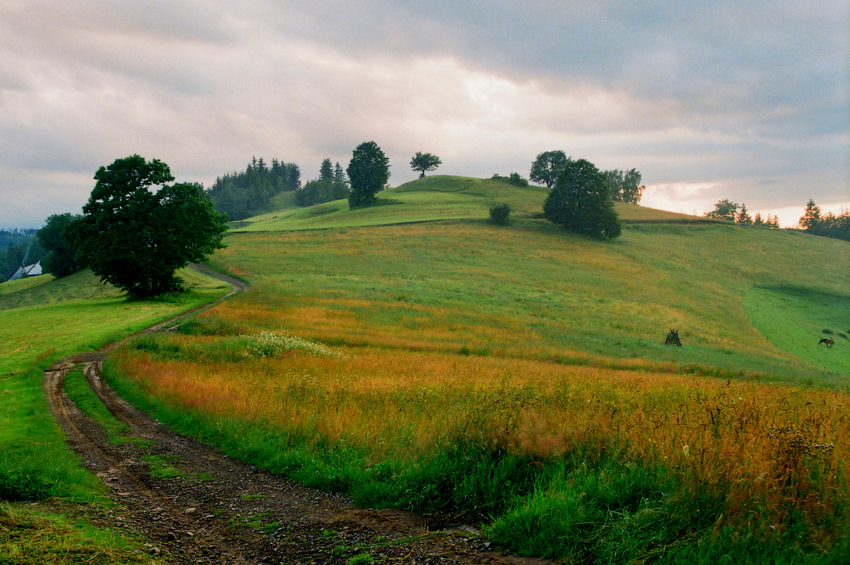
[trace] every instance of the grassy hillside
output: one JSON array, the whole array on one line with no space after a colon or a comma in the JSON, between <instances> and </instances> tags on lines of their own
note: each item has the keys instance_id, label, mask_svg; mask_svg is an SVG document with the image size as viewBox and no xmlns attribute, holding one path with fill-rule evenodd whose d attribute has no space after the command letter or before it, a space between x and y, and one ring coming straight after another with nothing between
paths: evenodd
<instances>
[{"instance_id":1,"label":"grassy hillside","mask_svg":"<svg viewBox=\"0 0 850 565\"><path fill-rule=\"evenodd\" d=\"M380 193L378 197L379 206L350 211L346 200L342 200L304 208L294 207L294 199L280 200L281 209L234 224L234 231L278 231L356 227L463 219L486 219L492 203L506 203L511 205L513 217L530 217L540 213L548 190L538 186L519 187L503 182L468 177L434 176L420 179ZM700 220L694 217L618 203L617 210L623 220Z\"/></svg>"},{"instance_id":2,"label":"grassy hillside","mask_svg":"<svg viewBox=\"0 0 850 565\"><path fill-rule=\"evenodd\" d=\"M113 385L168 422L255 463L313 485L348 492L363 503L466 513L485 517L492 540L514 551L587 562L650 561L662 554L670 562L817 562L825 556L839 563L850 553L850 484L841 463L850 457L846 349L850 261L847 243L799 234L711 222L630 206L618 207L628 221L616 242L602 243L572 235L536 217L546 191L472 179L434 176L381 194L385 205L350 212L344 202L262 216L232 235L213 262L255 284L251 290L188 323L185 335L146 339L119 351L108 369ZM509 201L516 212L511 226L497 227L483 221L493 201ZM678 328L685 347L664 346L668 329ZM823 335L835 336L836 348L815 347Z\"/></svg>"},{"instance_id":3,"label":"grassy hillside","mask_svg":"<svg viewBox=\"0 0 850 565\"><path fill-rule=\"evenodd\" d=\"M501 355L637 366L667 364L681 368L760 374L784 379L810 379L842 385L841 367L826 366L833 376L769 343L751 322L743 299L752 287L803 287L815 292L845 295L849 292L843 272L849 267L844 243L785 233L723 225L639 224L627 227L622 238L610 245L573 236L543 222L519 221L506 230L480 223L427 224L341 230L236 235L214 261L255 281L258 306L251 320L262 328L287 327L319 339L456 351L465 348ZM686 346L680 349L663 346L668 328L678 328ZM251 293L221 309L232 309L234 319ZM816 273L808 267L809 259L830 267ZM803 338L816 345L821 329Z\"/></svg>"},{"instance_id":4,"label":"grassy hillside","mask_svg":"<svg viewBox=\"0 0 850 565\"><path fill-rule=\"evenodd\" d=\"M428 177L380 194L383 205L351 212L344 201L299 210L288 206L245 222L214 257L214 265L253 282L252 289L186 323L182 335L146 337L121 348L106 367L111 384L161 420L261 466L322 488L345 491L363 503L459 513L483 520L492 541L513 551L581 562L813 562L845 562L850 554L850 480L842 466L850 457L846 352L850 330L850 252L847 243L788 232L743 227L626 205L617 206L626 224L621 238L607 244L572 235L538 218L546 190L462 177ZM0 297L19 306L0 313L7 323L0 357L1 391L38 402L37 368L68 349L93 346L126 331L120 309L130 308L139 324L160 312L143 312L151 303L123 303L121 297L44 304L54 294L36 288ZM497 227L484 221L493 202L508 202L514 210L511 226ZM684 348L663 345L668 329L679 329ZM83 278L63 295L86 293ZM837 344L828 350L816 342L828 334ZM28 366L30 382L16 378ZM15 445L30 445L18 434Z\"/></svg>"}]
</instances>

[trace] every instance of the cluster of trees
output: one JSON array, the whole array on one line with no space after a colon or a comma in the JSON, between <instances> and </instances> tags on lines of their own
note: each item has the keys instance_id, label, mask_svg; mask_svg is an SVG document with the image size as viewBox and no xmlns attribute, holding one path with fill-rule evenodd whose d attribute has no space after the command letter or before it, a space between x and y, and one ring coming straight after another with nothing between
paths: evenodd
<instances>
[{"instance_id":1,"label":"cluster of trees","mask_svg":"<svg viewBox=\"0 0 850 565\"><path fill-rule=\"evenodd\" d=\"M799 221L800 227L811 234L850 241L850 211L844 209L841 214L837 215L830 213L823 215L820 208L814 201L810 199L806 206L804 214Z\"/></svg>"},{"instance_id":2,"label":"cluster of trees","mask_svg":"<svg viewBox=\"0 0 850 565\"><path fill-rule=\"evenodd\" d=\"M138 155L132 155L100 168L94 176L96 183L81 215L63 214L51 215L37 234L38 240L47 252L41 262L45 270L60 278L86 266L101 279L139 298L183 290L183 283L174 273L189 263L201 261L216 249L224 247L221 241L226 228L227 215L217 212L209 196L199 183L171 183L174 179L167 164L156 159L149 161Z\"/></svg>"},{"instance_id":3,"label":"cluster of trees","mask_svg":"<svg viewBox=\"0 0 850 565\"><path fill-rule=\"evenodd\" d=\"M780 228L777 216L771 216L769 213L764 219L758 211L755 216L751 216L745 204L741 204L725 199L721 199L715 203L714 209L704 214L705 217L733 222L743 225L753 225L776 229Z\"/></svg>"},{"instance_id":4,"label":"cluster of trees","mask_svg":"<svg viewBox=\"0 0 850 565\"><path fill-rule=\"evenodd\" d=\"M81 220L81 216L68 213L50 215L45 224L37 233L38 241L46 252L42 260L42 270L59 278L73 274L83 267L77 259L77 249L65 235L65 230L72 224Z\"/></svg>"},{"instance_id":5,"label":"cluster of trees","mask_svg":"<svg viewBox=\"0 0 850 565\"><path fill-rule=\"evenodd\" d=\"M283 162L273 159L270 167L263 159L254 157L244 171L227 174L217 179L207 193L218 211L227 214L231 220L239 220L263 211L267 208L270 199L281 192L298 190L301 185L301 172L296 164Z\"/></svg>"},{"instance_id":6,"label":"cluster of trees","mask_svg":"<svg viewBox=\"0 0 850 565\"><path fill-rule=\"evenodd\" d=\"M640 172L633 168L625 171L617 169L602 171L604 182L611 195L612 200L627 203L638 204L646 187L641 184L642 176ZM559 175L564 167L573 157L567 157L564 151L557 150L540 153L532 163L529 180L543 185L551 189L556 182Z\"/></svg>"},{"instance_id":7,"label":"cluster of trees","mask_svg":"<svg viewBox=\"0 0 850 565\"><path fill-rule=\"evenodd\" d=\"M491 180L502 182L516 186L521 187L527 187L529 184L529 180L522 178L520 174L516 172L511 172L509 176L502 176L504 175L494 174L491 178Z\"/></svg>"},{"instance_id":8,"label":"cluster of trees","mask_svg":"<svg viewBox=\"0 0 850 565\"><path fill-rule=\"evenodd\" d=\"M304 187L295 192L295 201L298 206L304 207L331 201L347 198L349 193L349 188L347 176L339 163L332 165L331 160L326 157L321 164L318 179L308 181Z\"/></svg>"},{"instance_id":9,"label":"cluster of trees","mask_svg":"<svg viewBox=\"0 0 850 565\"><path fill-rule=\"evenodd\" d=\"M40 245L36 236L36 230L32 229L0 230L0 282L5 281L15 273L21 265L34 263L42 258L44 251Z\"/></svg>"},{"instance_id":10,"label":"cluster of trees","mask_svg":"<svg viewBox=\"0 0 850 565\"><path fill-rule=\"evenodd\" d=\"M613 240L621 235L621 224L614 208L612 196L604 174L592 163L584 159L573 160L570 156L560 167L552 183L551 190L544 203L543 209L544 217L554 223L562 225L566 230L603 240Z\"/></svg>"}]
</instances>

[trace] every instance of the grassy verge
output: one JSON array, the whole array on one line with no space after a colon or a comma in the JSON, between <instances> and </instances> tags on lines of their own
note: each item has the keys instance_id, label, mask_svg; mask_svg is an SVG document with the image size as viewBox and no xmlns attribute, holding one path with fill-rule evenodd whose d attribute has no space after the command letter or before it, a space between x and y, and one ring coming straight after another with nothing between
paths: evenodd
<instances>
[{"instance_id":1,"label":"grassy verge","mask_svg":"<svg viewBox=\"0 0 850 565\"><path fill-rule=\"evenodd\" d=\"M54 564L58 565L83 563L93 565L134 564L156 565L163 562L139 550L140 542L127 539L109 530L94 528L82 522L70 520L64 516L51 512L18 507L0 501L0 562L10 565Z\"/></svg>"},{"instance_id":2,"label":"grassy verge","mask_svg":"<svg viewBox=\"0 0 850 565\"><path fill-rule=\"evenodd\" d=\"M5 404L0 413L0 499L8 502L4 509L15 516L0 529L0 555L44 556L44 558L22 557L12 563L66 562L47 557L49 547L66 547L66 536L80 536L80 540L95 540L91 529L60 518L31 514L27 506L15 505L20 502L60 500L76 504L104 504L107 499L101 484L95 477L81 468L78 456L66 447L63 435L49 413L43 390L44 371L55 361L73 353L96 349L179 313L210 301L226 293L227 287L214 280L185 272L192 290L182 295L158 301L129 301L111 290L102 295L90 294L89 282L78 279L79 287L71 281L55 281L0 297L0 301L15 300L15 307L0 310L0 397ZM42 532L25 524L47 524L44 519L62 526L48 527ZM87 555L97 553L98 545L87 548ZM124 561L102 561L135 563L137 558L128 558ZM99 549L111 551L106 545Z\"/></svg>"}]
</instances>

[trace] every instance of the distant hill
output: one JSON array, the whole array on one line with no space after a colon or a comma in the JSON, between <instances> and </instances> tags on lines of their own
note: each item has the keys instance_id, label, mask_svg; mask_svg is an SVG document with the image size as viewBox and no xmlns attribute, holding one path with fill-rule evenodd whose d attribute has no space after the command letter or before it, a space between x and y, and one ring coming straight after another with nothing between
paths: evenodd
<instances>
[{"instance_id":1,"label":"distant hill","mask_svg":"<svg viewBox=\"0 0 850 565\"><path fill-rule=\"evenodd\" d=\"M436 221L488 218L491 204L506 203L511 206L513 218L531 218L539 215L548 192L545 187L534 186L520 187L496 180L444 175L437 175L418 179L378 194L378 206L353 210L349 210L347 201L341 200L304 208L295 207L293 199L281 197L275 200L280 206L277 210L233 223L233 231L280 231L397 224ZM703 222L704 218L652 209L630 204L615 203L617 211L622 221L686 221Z\"/></svg>"}]
</instances>

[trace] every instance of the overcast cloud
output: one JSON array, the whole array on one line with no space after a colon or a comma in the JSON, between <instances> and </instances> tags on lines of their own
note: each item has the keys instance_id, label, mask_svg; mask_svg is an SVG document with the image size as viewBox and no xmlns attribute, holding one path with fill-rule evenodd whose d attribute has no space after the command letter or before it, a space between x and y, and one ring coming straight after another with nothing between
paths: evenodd
<instances>
[{"instance_id":1,"label":"overcast cloud","mask_svg":"<svg viewBox=\"0 0 850 565\"><path fill-rule=\"evenodd\" d=\"M133 153L166 161L179 181L198 181L210 186L217 176L243 169L253 156L298 163L304 180L316 177L323 157L346 166L356 144L374 139L390 157L393 186L416 177L407 164L417 150L441 156L439 173L478 176L519 172L525 177L536 154L556 148L603 168L638 168L647 187L643 205L701 214L722 197L745 203L751 212L782 211L782 225L794 224L809 197L828 210L849 205L848 10L845 0L716 2L506 0L485 2L387 0L225 1L4 0L0 12L0 227L39 227L50 213L78 212L92 190L96 168Z\"/></svg>"}]
</instances>

